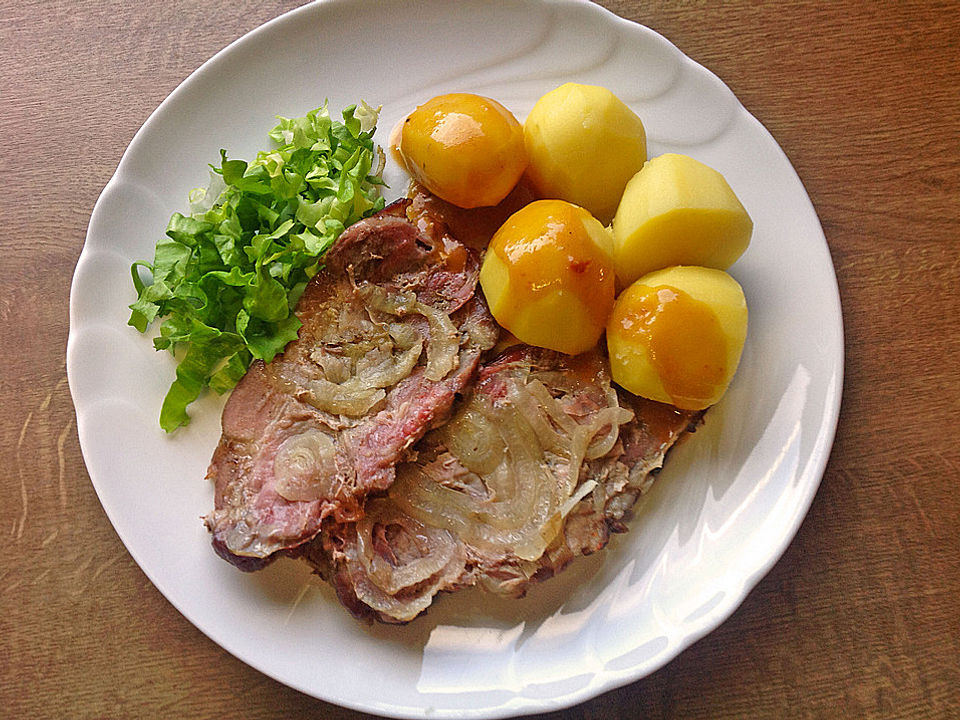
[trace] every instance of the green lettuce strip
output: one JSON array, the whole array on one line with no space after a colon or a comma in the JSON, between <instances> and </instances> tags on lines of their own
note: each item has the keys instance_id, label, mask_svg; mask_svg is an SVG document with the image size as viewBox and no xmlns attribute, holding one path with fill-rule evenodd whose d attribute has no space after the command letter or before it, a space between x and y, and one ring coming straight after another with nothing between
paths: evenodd
<instances>
[{"instance_id":1,"label":"green lettuce strip","mask_svg":"<svg viewBox=\"0 0 960 720\"><path fill-rule=\"evenodd\" d=\"M252 163L230 158L221 150L220 166L212 166L211 187L190 192L191 214L174 213L155 251L153 262L138 261L130 267L137 300L131 306L130 324L142 333L159 320L155 349L171 351L178 360L176 376L161 405L160 424L168 433L190 422L187 407L208 388L222 394L234 387L255 358L269 363L296 336L301 324L292 311L307 282L322 266L322 256L347 226L384 208L381 192L383 156L372 140L379 111L362 103L344 108L341 122L330 119L326 104L297 119L278 117L279 124L268 133L276 147L260 152Z\"/></svg>"}]
</instances>

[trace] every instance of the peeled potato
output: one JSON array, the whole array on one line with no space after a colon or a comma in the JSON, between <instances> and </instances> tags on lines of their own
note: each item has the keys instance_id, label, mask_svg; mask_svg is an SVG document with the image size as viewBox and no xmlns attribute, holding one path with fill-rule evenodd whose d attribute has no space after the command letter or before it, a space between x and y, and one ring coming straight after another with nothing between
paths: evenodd
<instances>
[{"instance_id":1,"label":"peeled potato","mask_svg":"<svg viewBox=\"0 0 960 720\"><path fill-rule=\"evenodd\" d=\"M647 274L623 291L617 299L607 325L606 336L613 380L634 394L689 410L705 409L720 400L730 383L738 366L747 333L748 312L742 288L728 273L713 268L677 266Z\"/></svg>"},{"instance_id":2,"label":"peeled potato","mask_svg":"<svg viewBox=\"0 0 960 720\"><path fill-rule=\"evenodd\" d=\"M612 248L609 231L584 209L561 200L540 200L527 205L509 217L491 240L480 273L480 283L494 318L522 342L571 354L583 352L595 346L603 332L615 296L615 276L610 252Z\"/></svg>"},{"instance_id":3,"label":"peeled potato","mask_svg":"<svg viewBox=\"0 0 960 720\"><path fill-rule=\"evenodd\" d=\"M404 164L415 180L439 197L463 209L496 205L513 189L527 166L522 127L510 111L494 100L470 93L454 93L436 97L417 107L402 123L397 149Z\"/></svg>"},{"instance_id":4,"label":"peeled potato","mask_svg":"<svg viewBox=\"0 0 960 720\"><path fill-rule=\"evenodd\" d=\"M674 265L694 265L727 270L749 246L753 225L752 220L727 182L719 172L690 157L677 154L666 154L651 159L627 184L612 224L615 262L619 281L625 286L649 272Z\"/></svg>"},{"instance_id":5,"label":"peeled potato","mask_svg":"<svg viewBox=\"0 0 960 720\"><path fill-rule=\"evenodd\" d=\"M608 223L616 211L623 189L631 177L639 171L646 159L646 134L640 118L608 89L597 86L567 83L540 97L524 122L524 140L529 163L527 174L539 197L563 199L583 207L604 223Z\"/></svg>"}]
</instances>

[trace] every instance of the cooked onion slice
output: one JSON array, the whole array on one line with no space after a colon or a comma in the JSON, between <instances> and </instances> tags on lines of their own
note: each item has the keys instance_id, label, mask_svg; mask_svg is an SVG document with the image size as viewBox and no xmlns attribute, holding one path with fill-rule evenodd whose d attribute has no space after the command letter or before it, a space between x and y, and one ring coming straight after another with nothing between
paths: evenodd
<instances>
[{"instance_id":1,"label":"cooked onion slice","mask_svg":"<svg viewBox=\"0 0 960 720\"><path fill-rule=\"evenodd\" d=\"M470 404L449 421L441 433L447 447L454 458L468 471L480 475L489 474L501 463L505 450L505 443L495 424L483 411L479 404Z\"/></svg>"},{"instance_id":2,"label":"cooked onion slice","mask_svg":"<svg viewBox=\"0 0 960 720\"><path fill-rule=\"evenodd\" d=\"M616 443L619 426L633 416L619 405L615 392L577 393L576 381L568 381L569 392L546 385L529 368L500 371L495 392L478 391L465 403L452 421L435 432L434 442L445 450L429 463L407 463L399 468L397 479L388 494L400 509L426 524L451 531L467 544L495 554L511 553L523 560L537 560L562 529L564 515L593 489L578 482L583 462L607 451Z\"/></svg>"},{"instance_id":3,"label":"cooked onion slice","mask_svg":"<svg viewBox=\"0 0 960 720\"><path fill-rule=\"evenodd\" d=\"M356 523L356 543L348 543L344 550L354 590L358 598L368 606L395 620L410 621L430 605L436 593L462 574L465 562L462 546L448 530L427 526L397 510L388 500L377 498L367 502L364 518Z\"/></svg>"},{"instance_id":4,"label":"cooked onion slice","mask_svg":"<svg viewBox=\"0 0 960 720\"><path fill-rule=\"evenodd\" d=\"M305 385L308 401L317 408L335 414L342 414L354 417L364 415L385 398L385 388L391 387L410 375L420 356L423 344L419 342L413 346L401 351L399 355L386 354L375 363L366 357L357 363L356 373L343 383L334 383L324 378L307 381Z\"/></svg>"},{"instance_id":5,"label":"cooked onion slice","mask_svg":"<svg viewBox=\"0 0 960 720\"><path fill-rule=\"evenodd\" d=\"M417 312L425 316L429 326L429 336L426 349L427 357L427 363L425 373L426 378L432 381L440 381L458 366L459 348L459 335L449 315L436 308L418 301L415 306Z\"/></svg>"},{"instance_id":6,"label":"cooked onion slice","mask_svg":"<svg viewBox=\"0 0 960 720\"><path fill-rule=\"evenodd\" d=\"M333 438L317 428L309 428L303 432L289 437L279 446L274 461L274 473L277 480L276 487L277 493L289 501L310 501L334 496L336 489L331 484L331 478L337 477L336 449Z\"/></svg>"},{"instance_id":7,"label":"cooked onion slice","mask_svg":"<svg viewBox=\"0 0 960 720\"><path fill-rule=\"evenodd\" d=\"M415 314L421 315L426 318L428 325L426 378L433 381L441 380L456 367L459 350L459 334L449 315L438 308L419 301L413 292L390 292L380 286L369 284L358 286L357 291L369 308L385 313L400 316Z\"/></svg>"},{"instance_id":8,"label":"cooked onion slice","mask_svg":"<svg viewBox=\"0 0 960 720\"><path fill-rule=\"evenodd\" d=\"M420 522L402 513L383 499L376 499L368 502L365 508L365 515L356 525L360 561L368 575L387 593L394 594L405 588L418 584L428 579L445 567L455 555L457 547L454 537L446 530L426 527Z\"/></svg>"},{"instance_id":9,"label":"cooked onion slice","mask_svg":"<svg viewBox=\"0 0 960 720\"><path fill-rule=\"evenodd\" d=\"M333 322L352 328L356 336L351 342L326 346L320 337L310 355L311 364L304 367L284 365L279 371L269 367L268 372L279 374L273 380L285 391L299 396L321 411L350 418L363 417L383 401L388 390L411 374L426 350L425 377L434 381L442 379L458 366L460 336L449 315L418 300L412 292L389 291L378 285L362 282L355 290L363 302L363 307L344 306Z\"/></svg>"},{"instance_id":10,"label":"cooked onion slice","mask_svg":"<svg viewBox=\"0 0 960 720\"><path fill-rule=\"evenodd\" d=\"M432 381L440 381L459 365L460 333L447 313L419 301L414 293L391 291L372 283L360 283L355 289L364 306L344 306L333 322L353 328L357 337L351 342L327 347L318 338L318 346L309 354L313 364L306 369L285 366L278 371L274 381L285 391L299 396L321 411L350 418L363 417L385 399L388 390L411 374L426 350L425 378Z\"/></svg>"}]
</instances>

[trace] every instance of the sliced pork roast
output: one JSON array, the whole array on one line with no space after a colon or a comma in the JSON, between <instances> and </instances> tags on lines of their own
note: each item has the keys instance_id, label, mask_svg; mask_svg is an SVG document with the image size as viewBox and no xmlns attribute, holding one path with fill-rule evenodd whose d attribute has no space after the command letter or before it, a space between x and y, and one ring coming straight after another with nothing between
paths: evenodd
<instances>
[{"instance_id":1,"label":"sliced pork roast","mask_svg":"<svg viewBox=\"0 0 960 720\"><path fill-rule=\"evenodd\" d=\"M618 391L611 383L607 360L597 351L574 357L521 345L510 349L480 370L474 389L446 424L428 433L418 445L415 458L398 466L396 480L386 492L368 500L361 520L344 522L332 517L316 540L305 547L304 557L334 586L342 602L355 614L390 622L408 622L427 608L438 592L477 584L503 595L521 596L531 583L553 576L578 555L594 553L605 546L611 533L626 530L623 520L639 495L648 487L671 445L699 423L702 413L685 412Z\"/></svg>"},{"instance_id":2,"label":"sliced pork roast","mask_svg":"<svg viewBox=\"0 0 960 720\"><path fill-rule=\"evenodd\" d=\"M455 397L475 375L481 353L495 344L498 330L476 290L479 256L443 231L443 225L411 221L406 214L409 201L400 201L377 215L351 226L325 255L325 267L310 281L295 310L303 324L297 339L269 364L255 362L231 394L222 416L222 436L207 472L215 487L215 510L205 518L218 554L245 570L256 570L278 553L295 548L315 537L326 517L340 523L359 520L367 493L386 490L394 480L396 465L424 433L447 418Z\"/></svg>"}]
</instances>

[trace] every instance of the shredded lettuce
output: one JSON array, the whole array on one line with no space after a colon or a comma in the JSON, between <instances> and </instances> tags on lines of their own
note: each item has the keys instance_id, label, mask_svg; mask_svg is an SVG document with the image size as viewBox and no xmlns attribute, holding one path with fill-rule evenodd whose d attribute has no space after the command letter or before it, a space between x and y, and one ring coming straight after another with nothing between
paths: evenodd
<instances>
[{"instance_id":1,"label":"shredded lettuce","mask_svg":"<svg viewBox=\"0 0 960 720\"><path fill-rule=\"evenodd\" d=\"M322 266L322 256L347 226L382 209L385 204L380 192L383 154L372 142L379 110L362 103L342 110L343 122L330 119L326 104L301 118L278 117L279 123L269 134L276 147L260 152L252 163L230 158L222 149L219 167L211 165L211 186L189 193L190 214L173 213L163 238L157 243L153 262L135 262L130 269L137 297L128 323L143 333L159 318L159 334L152 340L157 350L170 350L178 359L175 377L160 410L160 427L169 432L190 422L187 407L208 387L221 394L233 388L255 358L268 362L296 337L301 324L292 311L306 284Z\"/></svg>"}]
</instances>

